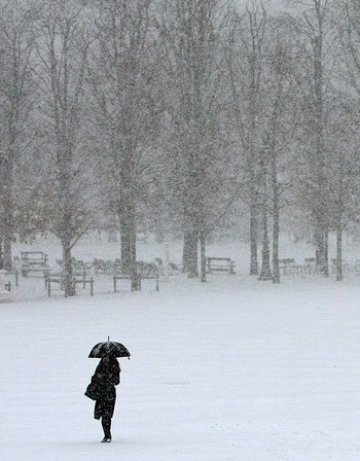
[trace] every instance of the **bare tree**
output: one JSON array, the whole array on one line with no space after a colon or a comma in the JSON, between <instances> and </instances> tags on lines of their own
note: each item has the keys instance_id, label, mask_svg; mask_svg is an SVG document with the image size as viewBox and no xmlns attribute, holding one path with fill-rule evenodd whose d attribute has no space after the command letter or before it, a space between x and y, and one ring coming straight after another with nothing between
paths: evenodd
<instances>
[{"instance_id":1,"label":"bare tree","mask_svg":"<svg viewBox=\"0 0 360 461\"><path fill-rule=\"evenodd\" d=\"M284 178L284 167L286 163L283 158L291 141L296 128L298 113L295 108L298 97L296 90L296 82L294 76L293 50L290 37L286 32L286 26L282 18L272 18L268 38L268 45L266 51L266 77L265 81L266 93L264 110L266 114L265 124L268 143L266 151L268 166L271 192L271 205L267 208L273 221L272 256L272 279L274 283L280 283L279 252L280 222L280 213L285 204L283 196L285 184L279 181L279 169Z\"/></svg>"},{"instance_id":2,"label":"bare tree","mask_svg":"<svg viewBox=\"0 0 360 461\"><path fill-rule=\"evenodd\" d=\"M345 83L348 89L356 94L359 99L360 95L360 51L359 47L360 43L360 4L355 0L336 0L336 13L333 18L333 21L337 27L338 35L341 45L341 57L342 71L339 76L342 82Z\"/></svg>"},{"instance_id":3,"label":"bare tree","mask_svg":"<svg viewBox=\"0 0 360 461\"><path fill-rule=\"evenodd\" d=\"M343 278L343 266L342 251L343 231L352 222L358 225L359 221L359 210L357 197L359 193L358 187L360 173L358 157L359 142L358 129L359 124L358 107L360 92L360 55L359 51L360 39L360 29L359 25L360 13L360 3L353 0L337 0L333 2L332 17L334 28L337 32L337 39L339 44L336 73L337 82L332 104L332 108L330 117L332 148L330 153L332 161L331 168L331 175L333 179L332 200L334 205L333 214L334 226L337 235L336 266L336 279L340 282Z\"/></svg>"},{"instance_id":4,"label":"bare tree","mask_svg":"<svg viewBox=\"0 0 360 461\"><path fill-rule=\"evenodd\" d=\"M198 252L200 243L200 255L201 281L206 281L206 239L216 220L215 204L220 191L226 154L223 143L221 121L221 115L224 111L223 105L224 89L224 60L223 47L226 4L218 0L172 0L163 3L163 15L161 27L161 34L166 52L166 65L168 80L168 99L167 108L173 128L172 147L175 186L174 191L181 209L184 240L183 255L183 269L191 277L198 277ZM222 158L218 152L224 153Z\"/></svg>"},{"instance_id":5,"label":"bare tree","mask_svg":"<svg viewBox=\"0 0 360 461\"><path fill-rule=\"evenodd\" d=\"M32 107L35 86L32 77L32 65L31 60L34 48L34 41L31 29L31 6L23 6L21 2L15 0L11 2L0 1L0 66L1 70L0 87L0 99L1 103L0 122L1 137L0 144L0 195L1 211L0 250L1 260L0 265L4 265L5 269L12 270L12 255L11 248L17 226L16 211L18 204L15 195L15 171L20 159L22 151L26 143L25 135L29 134L27 129L29 113Z\"/></svg>"},{"instance_id":6,"label":"bare tree","mask_svg":"<svg viewBox=\"0 0 360 461\"><path fill-rule=\"evenodd\" d=\"M155 38L152 34L151 15L152 0L137 0L130 2L123 0L99 1L98 12L96 49L92 59L92 74L91 79L95 104L97 111L96 123L101 127L100 140L105 154L102 158L102 169L107 187L106 192L109 199L107 204L117 215L120 223L121 237L121 250L122 272L132 275L132 289L138 289L136 262L136 238L140 206L143 196L143 178L149 171L151 163L151 148L156 132L157 110L154 106L153 89L156 82L156 68L153 63L156 46Z\"/></svg>"},{"instance_id":7,"label":"bare tree","mask_svg":"<svg viewBox=\"0 0 360 461\"><path fill-rule=\"evenodd\" d=\"M65 286L65 295L72 295L72 265L71 250L90 224L91 212L86 193L91 187L91 176L86 174L87 163L84 158L82 150L82 115L84 107L84 81L89 44L86 29L86 23L80 7L74 7L73 2L66 0L61 2L45 2L42 7L42 12L37 24L37 46L40 107L43 124L43 135L47 140L47 147L54 156L48 161L49 168L46 180L47 188L46 204L49 227L60 240L63 251L63 268L66 281Z\"/></svg>"},{"instance_id":8,"label":"bare tree","mask_svg":"<svg viewBox=\"0 0 360 461\"><path fill-rule=\"evenodd\" d=\"M227 56L232 98L232 105L241 152L244 154L245 163L244 167L247 174L247 192L250 217L250 275L257 275L259 270L258 265L258 237L259 215L259 152L260 140L263 134L261 118L261 108L262 100L264 39L267 26L267 14L263 7L259 8L254 2L247 6L246 11L243 15L235 14L233 19L232 42L232 49L228 51Z\"/></svg>"},{"instance_id":9,"label":"bare tree","mask_svg":"<svg viewBox=\"0 0 360 461\"><path fill-rule=\"evenodd\" d=\"M332 89L331 84L331 78L335 60L334 46L335 42L331 18L331 2L327 0L311 0L305 3L293 0L289 3L302 4L304 10L301 16L290 19L290 24L297 42L298 56L298 82L301 93L303 112L301 150L306 153L307 160L308 174L303 183L306 190L308 205L311 211L314 228L317 267L325 276L329 276L328 249L328 238L330 227L329 181L327 155L327 128L328 103Z\"/></svg>"}]
</instances>

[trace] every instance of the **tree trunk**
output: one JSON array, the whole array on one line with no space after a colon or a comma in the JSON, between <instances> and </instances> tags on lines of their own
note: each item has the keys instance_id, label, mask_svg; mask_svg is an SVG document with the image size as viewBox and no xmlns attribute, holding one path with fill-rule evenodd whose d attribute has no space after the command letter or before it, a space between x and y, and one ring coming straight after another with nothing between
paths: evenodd
<instances>
[{"instance_id":1,"label":"tree trunk","mask_svg":"<svg viewBox=\"0 0 360 461\"><path fill-rule=\"evenodd\" d=\"M8 271L12 271L12 238L8 235L5 234L3 244L3 250L4 254L3 255L3 261L4 269Z\"/></svg>"},{"instance_id":2,"label":"tree trunk","mask_svg":"<svg viewBox=\"0 0 360 461\"><path fill-rule=\"evenodd\" d=\"M318 271L326 277L330 276L329 275L328 250L328 234L329 236L328 230L325 230L318 227L317 234L315 237L316 247L316 264Z\"/></svg>"},{"instance_id":3,"label":"tree trunk","mask_svg":"<svg viewBox=\"0 0 360 461\"><path fill-rule=\"evenodd\" d=\"M198 277L198 243L199 237L196 224L194 219L187 218L185 224L184 238L183 255L183 272L188 273L188 278L194 278Z\"/></svg>"},{"instance_id":4,"label":"tree trunk","mask_svg":"<svg viewBox=\"0 0 360 461\"><path fill-rule=\"evenodd\" d=\"M258 258L258 202L259 198L258 183L258 178L256 170L255 138L256 126L256 117L252 110L252 120L250 132L250 150L247 161L250 174L250 275L258 275L259 271Z\"/></svg>"},{"instance_id":5,"label":"tree trunk","mask_svg":"<svg viewBox=\"0 0 360 461\"><path fill-rule=\"evenodd\" d=\"M329 232L327 228L324 233L324 271L323 269L324 275L325 277L329 277L329 259L328 255L329 243Z\"/></svg>"},{"instance_id":6,"label":"tree trunk","mask_svg":"<svg viewBox=\"0 0 360 461\"><path fill-rule=\"evenodd\" d=\"M132 230L130 238L130 244L131 266L131 291L139 291L141 288L140 274L138 274L137 262L136 253L136 226L135 217L134 217L132 225Z\"/></svg>"},{"instance_id":7,"label":"tree trunk","mask_svg":"<svg viewBox=\"0 0 360 461\"><path fill-rule=\"evenodd\" d=\"M329 277L328 252L328 226L327 222L328 214L327 199L328 187L326 173L324 130L324 82L323 69L324 65L323 46L323 29L325 10L321 8L321 2L316 0L315 5L316 25L313 29L313 62L314 66L313 70L314 92L314 104L315 114L314 123L315 145L315 173L316 183L318 187L318 195L315 199L317 219L318 245L318 256L320 269L324 276Z\"/></svg>"},{"instance_id":8,"label":"tree trunk","mask_svg":"<svg viewBox=\"0 0 360 461\"><path fill-rule=\"evenodd\" d=\"M206 282L206 240L204 231L202 231L201 230L199 240L200 238L200 245L201 263L201 282Z\"/></svg>"},{"instance_id":9,"label":"tree trunk","mask_svg":"<svg viewBox=\"0 0 360 461\"><path fill-rule=\"evenodd\" d=\"M272 276L270 264L270 244L268 236L268 220L267 213L268 215L267 204L267 172L266 163L264 157L261 160L261 167L262 189L262 247L261 256L262 254L261 263L262 261L260 274L258 280L266 281L267 280L272 280Z\"/></svg>"},{"instance_id":10,"label":"tree trunk","mask_svg":"<svg viewBox=\"0 0 360 461\"><path fill-rule=\"evenodd\" d=\"M1 180L2 184L2 197L4 213L3 220L3 269L11 271L12 269L12 251L13 229L13 209L14 205L13 200L13 189L14 185L13 181L14 157L14 151L13 147L10 147L8 151L7 159L2 166ZM12 140L11 146L13 145L14 141L13 139Z\"/></svg>"},{"instance_id":11,"label":"tree trunk","mask_svg":"<svg viewBox=\"0 0 360 461\"><path fill-rule=\"evenodd\" d=\"M190 262L188 276L190 278L195 278L199 276L198 267L198 234L197 230L194 229L192 232L192 236L191 238L189 252L190 250Z\"/></svg>"},{"instance_id":12,"label":"tree trunk","mask_svg":"<svg viewBox=\"0 0 360 461\"><path fill-rule=\"evenodd\" d=\"M272 249L273 253L272 255L273 271L273 283L280 283L280 277L279 254L279 235L280 231L279 220L279 214L275 215L274 214L273 231L273 242Z\"/></svg>"},{"instance_id":13,"label":"tree trunk","mask_svg":"<svg viewBox=\"0 0 360 461\"><path fill-rule=\"evenodd\" d=\"M136 291L140 289L140 283L137 270L136 251L136 224L135 209L128 207L126 211L122 213L120 217L121 237L121 261L122 273L131 277L131 290Z\"/></svg>"},{"instance_id":14,"label":"tree trunk","mask_svg":"<svg viewBox=\"0 0 360 461\"><path fill-rule=\"evenodd\" d=\"M336 281L343 281L343 268L342 253L343 231L343 215L344 205L343 200L344 188L344 184L345 164L344 155L340 152L339 161L339 188L337 204L336 227L336 232L337 236L336 243Z\"/></svg>"},{"instance_id":15,"label":"tree trunk","mask_svg":"<svg viewBox=\"0 0 360 461\"><path fill-rule=\"evenodd\" d=\"M339 212L337 217L336 228L337 239L336 254L336 280L338 281L342 281L343 279L342 262L342 239L343 235L342 228L342 221L341 212Z\"/></svg>"},{"instance_id":16,"label":"tree trunk","mask_svg":"<svg viewBox=\"0 0 360 461\"><path fill-rule=\"evenodd\" d=\"M4 265L3 250L3 239L0 238L0 270L3 270L4 269Z\"/></svg>"},{"instance_id":17,"label":"tree trunk","mask_svg":"<svg viewBox=\"0 0 360 461\"><path fill-rule=\"evenodd\" d=\"M258 269L259 271L258 262L258 229L257 208L257 204L253 202L250 206L250 275L258 275Z\"/></svg>"},{"instance_id":18,"label":"tree trunk","mask_svg":"<svg viewBox=\"0 0 360 461\"><path fill-rule=\"evenodd\" d=\"M315 253L316 265L317 271L326 276L328 270L327 257L326 233L323 228L323 226L320 219L318 219L315 229Z\"/></svg>"},{"instance_id":19,"label":"tree trunk","mask_svg":"<svg viewBox=\"0 0 360 461\"><path fill-rule=\"evenodd\" d=\"M186 273L190 271L191 261L191 253L190 248L191 250L192 235L191 231L187 230L184 231L183 242L183 257L182 270L185 274Z\"/></svg>"},{"instance_id":20,"label":"tree trunk","mask_svg":"<svg viewBox=\"0 0 360 461\"><path fill-rule=\"evenodd\" d=\"M66 240L62 240L63 258L63 269L64 283L65 297L72 296L75 294L74 285L73 287L72 266L71 249L70 242Z\"/></svg>"},{"instance_id":21,"label":"tree trunk","mask_svg":"<svg viewBox=\"0 0 360 461\"><path fill-rule=\"evenodd\" d=\"M279 196L277 177L277 171L276 158L274 157L272 161L272 178L273 200L273 231L272 254L272 262L273 268L272 272L273 276L273 283L280 283L279 253L279 246L280 224Z\"/></svg>"},{"instance_id":22,"label":"tree trunk","mask_svg":"<svg viewBox=\"0 0 360 461\"><path fill-rule=\"evenodd\" d=\"M280 283L279 250L280 224L280 203L278 177L278 163L277 159L278 149L277 143L278 123L278 119L281 113L281 104L284 99L283 89L284 87L284 76L283 67L286 63L283 58L283 56L280 49L276 57L277 75L278 81L277 86L276 97L274 103L271 121L270 152L270 159L272 198L273 235L272 250L272 277L273 283Z\"/></svg>"},{"instance_id":23,"label":"tree trunk","mask_svg":"<svg viewBox=\"0 0 360 461\"><path fill-rule=\"evenodd\" d=\"M132 262L131 239L131 233L129 227L129 222L123 215L120 219L121 236L120 240L121 244L121 268L123 275L131 273Z\"/></svg>"},{"instance_id":24,"label":"tree trunk","mask_svg":"<svg viewBox=\"0 0 360 461\"><path fill-rule=\"evenodd\" d=\"M10 271L12 270L12 251L13 229L13 214L12 191L12 182L10 181L6 181L8 189L5 194L4 212L5 216L4 228L3 251L4 269Z\"/></svg>"}]
</instances>

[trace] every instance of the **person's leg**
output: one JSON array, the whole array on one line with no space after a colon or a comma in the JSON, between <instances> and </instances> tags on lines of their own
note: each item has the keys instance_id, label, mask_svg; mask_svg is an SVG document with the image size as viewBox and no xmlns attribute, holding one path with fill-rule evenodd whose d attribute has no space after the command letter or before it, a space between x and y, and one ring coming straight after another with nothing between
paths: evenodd
<instances>
[{"instance_id":1,"label":"person's leg","mask_svg":"<svg viewBox=\"0 0 360 461\"><path fill-rule=\"evenodd\" d=\"M102 425L104 432L104 437L103 442L110 441L111 441L111 418L106 416L103 416L102 419Z\"/></svg>"}]
</instances>

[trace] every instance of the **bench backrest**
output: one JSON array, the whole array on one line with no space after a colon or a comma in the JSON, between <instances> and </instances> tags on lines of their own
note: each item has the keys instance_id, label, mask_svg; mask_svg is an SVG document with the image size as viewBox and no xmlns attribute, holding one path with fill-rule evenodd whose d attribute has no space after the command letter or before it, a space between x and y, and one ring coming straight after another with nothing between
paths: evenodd
<instances>
[{"instance_id":1,"label":"bench backrest","mask_svg":"<svg viewBox=\"0 0 360 461\"><path fill-rule=\"evenodd\" d=\"M207 260L209 262L215 261L216 263L216 261L220 262L222 261L227 262L231 262L231 258L223 257L208 257Z\"/></svg>"},{"instance_id":2,"label":"bench backrest","mask_svg":"<svg viewBox=\"0 0 360 461\"><path fill-rule=\"evenodd\" d=\"M295 259L293 258L286 258L284 259L279 259L279 263L282 264L287 265L291 264L295 264Z\"/></svg>"},{"instance_id":3,"label":"bench backrest","mask_svg":"<svg viewBox=\"0 0 360 461\"><path fill-rule=\"evenodd\" d=\"M46 263L47 261L47 254L43 252L39 251L35 251L31 252L30 251L28 252L20 252L21 258L21 262L24 263L30 263L28 262L35 263Z\"/></svg>"},{"instance_id":4,"label":"bench backrest","mask_svg":"<svg viewBox=\"0 0 360 461\"><path fill-rule=\"evenodd\" d=\"M316 261L314 257L309 257L311 258L305 258L304 260L305 264L307 264L311 263L315 264Z\"/></svg>"}]
</instances>

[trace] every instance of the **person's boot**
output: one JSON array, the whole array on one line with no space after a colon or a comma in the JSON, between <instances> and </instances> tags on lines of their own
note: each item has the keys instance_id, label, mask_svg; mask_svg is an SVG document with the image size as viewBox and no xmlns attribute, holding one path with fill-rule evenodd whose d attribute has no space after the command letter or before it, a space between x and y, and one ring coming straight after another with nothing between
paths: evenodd
<instances>
[{"instance_id":1,"label":"person's boot","mask_svg":"<svg viewBox=\"0 0 360 461\"><path fill-rule=\"evenodd\" d=\"M104 437L102 441L102 443L110 443L111 441L111 418L104 418L103 416L102 420L102 424L104 432Z\"/></svg>"}]
</instances>

